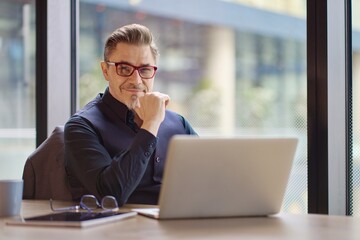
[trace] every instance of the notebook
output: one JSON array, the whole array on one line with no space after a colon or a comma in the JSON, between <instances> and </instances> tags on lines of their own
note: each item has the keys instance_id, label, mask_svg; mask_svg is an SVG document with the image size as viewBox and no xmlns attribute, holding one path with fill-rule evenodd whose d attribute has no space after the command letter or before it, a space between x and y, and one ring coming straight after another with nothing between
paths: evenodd
<instances>
[{"instance_id":1,"label":"notebook","mask_svg":"<svg viewBox=\"0 0 360 240\"><path fill-rule=\"evenodd\" d=\"M250 138L235 138L201 137L182 135L173 137L169 144L162 185L160 192L158 208L140 209L131 209L139 214L159 219L235 217L266 216L275 214L280 211L288 181L298 141L296 138L285 138L273 137L260 138L256 137Z\"/></svg>"}]
</instances>

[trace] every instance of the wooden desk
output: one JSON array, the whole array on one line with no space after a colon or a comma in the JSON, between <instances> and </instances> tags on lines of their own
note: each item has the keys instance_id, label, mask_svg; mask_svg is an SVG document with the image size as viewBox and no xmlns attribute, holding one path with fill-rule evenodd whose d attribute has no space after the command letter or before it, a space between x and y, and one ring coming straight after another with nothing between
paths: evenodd
<instances>
[{"instance_id":1,"label":"wooden desk","mask_svg":"<svg viewBox=\"0 0 360 240\"><path fill-rule=\"evenodd\" d=\"M360 239L360 218L340 216L279 214L275 216L263 218L236 218L189 220L175 220L159 221L140 216L112 223L84 229L44 227L14 226L5 225L5 219L0 217L0 239L9 240L19 240L23 239L32 240L69 240L114 239L118 240L125 239L218 239L254 239L258 240L265 239L297 239L305 240L318 239L333 240ZM43 214L51 212L48 201L44 201L34 200L35 201L24 200L22 207L22 213L23 217Z\"/></svg>"}]
</instances>

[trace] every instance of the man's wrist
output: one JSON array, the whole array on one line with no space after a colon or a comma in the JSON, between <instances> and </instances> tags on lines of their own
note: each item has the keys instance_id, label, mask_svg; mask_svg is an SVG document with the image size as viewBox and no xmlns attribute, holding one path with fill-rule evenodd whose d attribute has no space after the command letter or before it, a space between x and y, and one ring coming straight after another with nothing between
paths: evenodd
<instances>
[{"instance_id":1,"label":"man's wrist","mask_svg":"<svg viewBox=\"0 0 360 240\"><path fill-rule=\"evenodd\" d=\"M141 128L146 130L155 136L157 136L158 131L161 123L151 122L144 122L141 127Z\"/></svg>"}]
</instances>

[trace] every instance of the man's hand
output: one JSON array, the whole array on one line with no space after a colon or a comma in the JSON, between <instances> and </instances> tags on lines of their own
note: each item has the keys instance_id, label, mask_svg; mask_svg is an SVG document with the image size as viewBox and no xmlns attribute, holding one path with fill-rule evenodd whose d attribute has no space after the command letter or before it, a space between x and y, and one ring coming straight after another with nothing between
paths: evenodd
<instances>
[{"instance_id":1,"label":"man's hand","mask_svg":"<svg viewBox=\"0 0 360 240\"><path fill-rule=\"evenodd\" d=\"M170 97L168 95L158 92L145 93L145 96L138 97L136 107L135 105L134 110L138 116L143 122L141 128L145 129L152 133L155 137L156 136L160 125L165 117L165 113L166 107L170 101Z\"/></svg>"}]
</instances>

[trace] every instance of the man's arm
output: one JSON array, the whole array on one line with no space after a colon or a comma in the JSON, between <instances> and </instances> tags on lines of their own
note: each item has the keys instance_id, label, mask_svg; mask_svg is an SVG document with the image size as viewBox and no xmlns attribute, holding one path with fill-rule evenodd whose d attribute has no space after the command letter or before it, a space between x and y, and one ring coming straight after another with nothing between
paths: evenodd
<instances>
[{"instance_id":1,"label":"man's arm","mask_svg":"<svg viewBox=\"0 0 360 240\"><path fill-rule=\"evenodd\" d=\"M183 126L187 134L192 135L198 135L195 130L194 130L190 124L182 115L178 114L179 117L183 124Z\"/></svg>"},{"instance_id":2,"label":"man's arm","mask_svg":"<svg viewBox=\"0 0 360 240\"><path fill-rule=\"evenodd\" d=\"M156 146L156 137L144 129L140 129L129 148L119 153L112 158L102 145L94 129L83 119L77 116L72 118L65 126L65 156L67 167L70 171L84 186L87 190L99 197L106 195L112 195L117 198L119 205L123 205L127 200L139 183L144 173Z\"/></svg>"}]
</instances>

